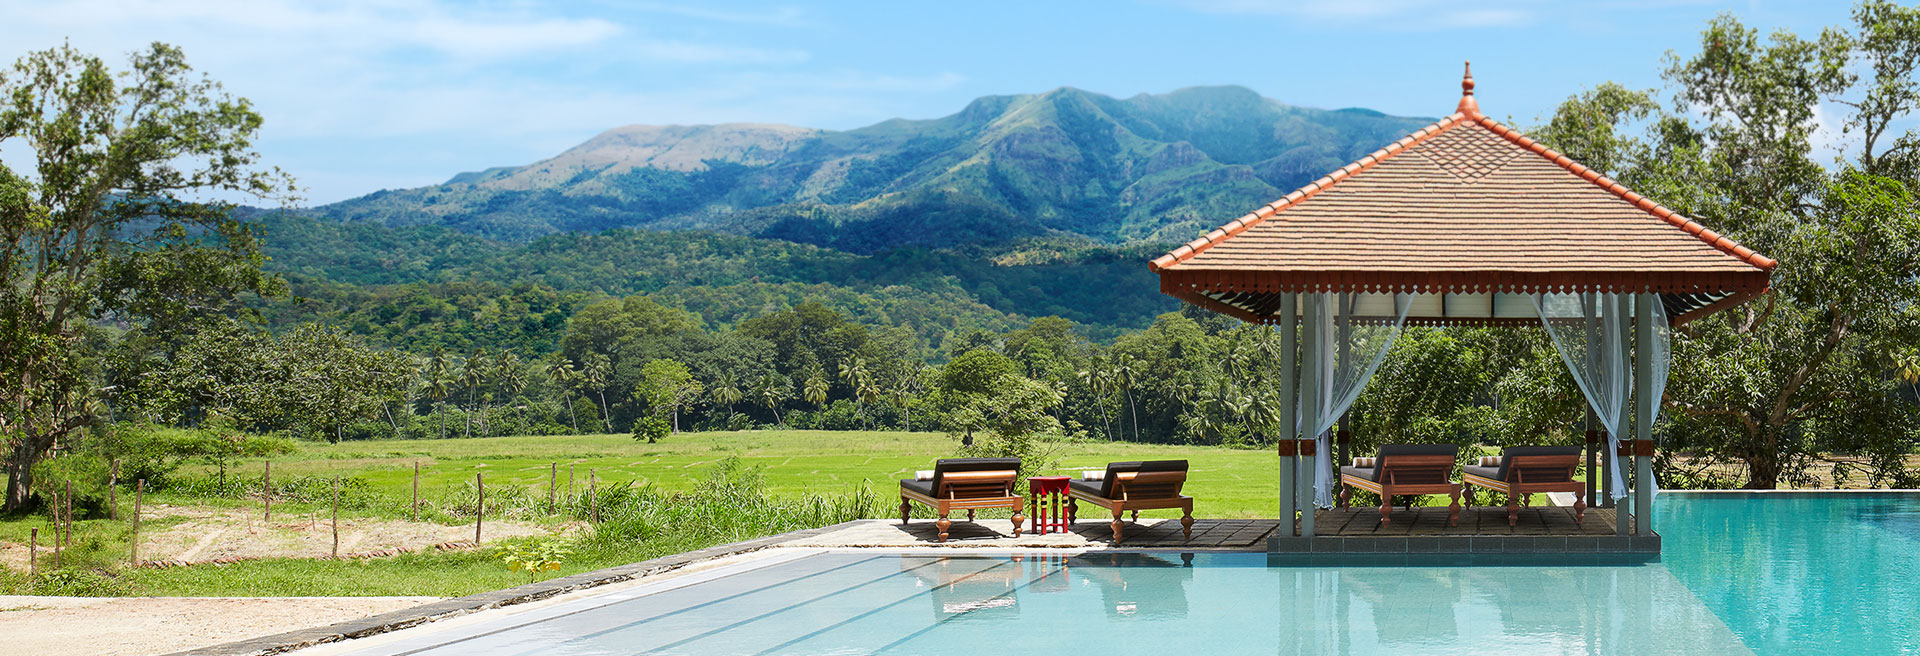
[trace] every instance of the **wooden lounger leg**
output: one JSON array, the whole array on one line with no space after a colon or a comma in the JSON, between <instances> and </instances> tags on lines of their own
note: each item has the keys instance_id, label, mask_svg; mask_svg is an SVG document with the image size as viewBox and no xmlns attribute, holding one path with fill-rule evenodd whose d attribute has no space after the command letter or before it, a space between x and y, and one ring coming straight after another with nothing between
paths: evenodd
<instances>
[{"instance_id":1,"label":"wooden lounger leg","mask_svg":"<svg viewBox=\"0 0 1920 656\"><path fill-rule=\"evenodd\" d=\"M1381 497L1381 504L1379 508L1381 516L1380 526L1384 528L1390 524L1390 515L1392 506L1391 501L1391 495L1382 490Z\"/></svg>"},{"instance_id":2,"label":"wooden lounger leg","mask_svg":"<svg viewBox=\"0 0 1920 656\"><path fill-rule=\"evenodd\" d=\"M975 521L975 510L969 509L967 512L967 521L971 522Z\"/></svg>"},{"instance_id":3,"label":"wooden lounger leg","mask_svg":"<svg viewBox=\"0 0 1920 656\"><path fill-rule=\"evenodd\" d=\"M1066 521L1070 528L1077 519L1077 498L1069 497L1066 501L1065 513L1066 517Z\"/></svg>"},{"instance_id":4,"label":"wooden lounger leg","mask_svg":"<svg viewBox=\"0 0 1920 656\"><path fill-rule=\"evenodd\" d=\"M948 541L949 534L949 530L951 523L946 513L941 513L936 523L939 535L939 541L943 543Z\"/></svg>"},{"instance_id":5,"label":"wooden lounger leg","mask_svg":"<svg viewBox=\"0 0 1920 656\"><path fill-rule=\"evenodd\" d=\"M1194 522L1191 512L1192 507L1190 502L1183 506L1183 516L1181 520L1183 528L1183 538L1190 540L1191 536L1191 528Z\"/></svg>"},{"instance_id":6,"label":"wooden lounger leg","mask_svg":"<svg viewBox=\"0 0 1920 656\"><path fill-rule=\"evenodd\" d=\"M909 500L904 495L901 499L900 509L902 525L909 523L911 508Z\"/></svg>"},{"instance_id":7,"label":"wooden lounger leg","mask_svg":"<svg viewBox=\"0 0 1920 656\"><path fill-rule=\"evenodd\" d=\"M1582 524L1586 507L1584 486L1577 488L1574 492L1576 499L1576 503L1574 504L1576 523L1577 526Z\"/></svg>"},{"instance_id":8,"label":"wooden lounger leg","mask_svg":"<svg viewBox=\"0 0 1920 656\"><path fill-rule=\"evenodd\" d=\"M1519 496L1515 493L1510 492L1507 506L1509 523L1510 527L1516 526L1519 508Z\"/></svg>"},{"instance_id":9,"label":"wooden lounger leg","mask_svg":"<svg viewBox=\"0 0 1920 656\"><path fill-rule=\"evenodd\" d=\"M1019 537L1021 533L1023 523L1026 518L1017 506L1011 519L1013 530L1013 537Z\"/></svg>"},{"instance_id":10,"label":"wooden lounger leg","mask_svg":"<svg viewBox=\"0 0 1920 656\"><path fill-rule=\"evenodd\" d=\"M1123 527L1124 525L1122 521L1123 511L1117 509L1113 511L1113 518L1111 522L1111 527L1113 535L1113 543L1118 544L1122 541Z\"/></svg>"},{"instance_id":11,"label":"wooden lounger leg","mask_svg":"<svg viewBox=\"0 0 1920 656\"><path fill-rule=\"evenodd\" d=\"M1131 521L1138 523L1138 510L1132 510L1131 513Z\"/></svg>"},{"instance_id":12,"label":"wooden lounger leg","mask_svg":"<svg viewBox=\"0 0 1920 656\"><path fill-rule=\"evenodd\" d=\"M1352 492L1352 486L1343 480L1340 486L1340 491L1337 497L1337 505L1339 509L1345 509L1349 507L1349 503Z\"/></svg>"},{"instance_id":13,"label":"wooden lounger leg","mask_svg":"<svg viewBox=\"0 0 1920 656\"><path fill-rule=\"evenodd\" d=\"M1461 502L1462 486L1456 486L1452 495L1452 501L1450 506L1448 527L1457 526L1458 519L1461 508Z\"/></svg>"}]
</instances>

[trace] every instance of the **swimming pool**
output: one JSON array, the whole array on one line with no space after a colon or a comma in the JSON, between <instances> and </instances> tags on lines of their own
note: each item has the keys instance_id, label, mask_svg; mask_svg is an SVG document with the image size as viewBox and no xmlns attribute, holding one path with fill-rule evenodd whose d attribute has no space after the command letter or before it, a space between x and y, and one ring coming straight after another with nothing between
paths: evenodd
<instances>
[{"instance_id":1,"label":"swimming pool","mask_svg":"<svg viewBox=\"0 0 1920 656\"><path fill-rule=\"evenodd\" d=\"M1895 494L1743 495L1667 494L1656 521L1667 542L1661 563L1521 565L1480 560L1410 566L1273 566L1264 554L1087 553L949 553L786 550L742 564L498 617L394 634L356 653L372 655L801 654L1151 653L1688 654L1920 653L1920 496Z\"/></svg>"}]
</instances>

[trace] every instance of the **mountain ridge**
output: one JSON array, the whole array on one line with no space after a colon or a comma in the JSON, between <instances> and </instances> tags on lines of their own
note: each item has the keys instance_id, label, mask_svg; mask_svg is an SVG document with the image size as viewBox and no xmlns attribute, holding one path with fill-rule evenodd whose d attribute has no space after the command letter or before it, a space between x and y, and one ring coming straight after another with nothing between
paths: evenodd
<instances>
[{"instance_id":1,"label":"mountain ridge","mask_svg":"<svg viewBox=\"0 0 1920 656\"><path fill-rule=\"evenodd\" d=\"M400 226L434 224L495 239L523 243L543 235L622 228L707 230L794 241L862 254L901 247L995 247L1043 237L1070 237L1107 245L1139 241L1179 241L1268 201L1432 121L1354 108L1330 110L1289 106L1238 86L1207 86L1118 98L1065 86L1044 93L982 96L950 115L927 119L893 119L842 131L760 123L615 127L540 162L459 173L438 186L380 192L312 209L319 216Z\"/></svg>"}]
</instances>

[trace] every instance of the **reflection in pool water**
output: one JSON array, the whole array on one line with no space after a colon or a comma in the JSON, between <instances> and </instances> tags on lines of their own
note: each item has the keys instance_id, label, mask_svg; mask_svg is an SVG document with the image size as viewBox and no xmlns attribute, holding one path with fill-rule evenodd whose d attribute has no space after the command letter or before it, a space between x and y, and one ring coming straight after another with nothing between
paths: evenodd
<instances>
[{"instance_id":1,"label":"reflection in pool water","mask_svg":"<svg viewBox=\"0 0 1920 656\"><path fill-rule=\"evenodd\" d=\"M1453 560L1394 564L1291 564L1259 554L1110 553L946 556L848 552L782 554L696 583L667 583L649 590L601 596L449 631L427 632L363 651L369 654L974 654L986 652L1266 654L1704 654L1913 653L1920 643L1920 544L1907 531L1915 497L1762 500L1669 494L1660 521L1668 550L1662 562L1630 564L1547 564Z\"/></svg>"}]
</instances>

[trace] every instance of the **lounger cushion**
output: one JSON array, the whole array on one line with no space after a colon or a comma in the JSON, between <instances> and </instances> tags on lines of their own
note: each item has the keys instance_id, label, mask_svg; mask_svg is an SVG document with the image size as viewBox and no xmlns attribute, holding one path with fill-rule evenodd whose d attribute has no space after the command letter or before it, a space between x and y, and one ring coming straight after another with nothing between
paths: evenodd
<instances>
[{"instance_id":1,"label":"lounger cushion","mask_svg":"<svg viewBox=\"0 0 1920 656\"><path fill-rule=\"evenodd\" d=\"M1069 483L1070 490L1088 495L1106 498L1103 492L1103 481L1094 481L1070 480Z\"/></svg>"},{"instance_id":2,"label":"lounger cushion","mask_svg":"<svg viewBox=\"0 0 1920 656\"><path fill-rule=\"evenodd\" d=\"M909 479L900 481L902 489L915 492L930 497L934 496L932 481L926 481Z\"/></svg>"},{"instance_id":3,"label":"lounger cushion","mask_svg":"<svg viewBox=\"0 0 1920 656\"><path fill-rule=\"evenodd\" d=\"M1501 463L1497 470L1497 476L1487 476L1506 483L1512 457L1519 456L1555 456L1580 455L1582 451L1582 446L1516 446L1503 449Z\"/></svg>"},{"instance_id":4,"label":"lounger cushion","mask_svg":"<svg viewBox=\"0 0 1920 656\"><path fill-rule=\"evenodd\" d=\"M943 478L943 473L1003 470L1019 470L1021 463L1020 458L956 458L937 460L934 476L930 482L933 490L938 490Z\"/></svg>"},{"instance_id":5,"label":"lounger cushion","mask_svg":"<svg viewBox=\"0 0 1920 656\"><path fill-rule=\"evenodd\" d=\"M1475 465L1467 465L1463 467L1464 474L1470 474L1498 481L1502 480L1500 472L1500 467L1486 467Z\"/></svg>"},{"instance_id":6,"label":"lounger cushion","mask_svg":"<svg viewBox=\"0 0 1920 656\"><path fill-rule=\"evenodd\" d=\"M1376 460L1376 470L1385 469L1393 455L1442 455L1457 456L1459 447L1451 444L1419 444L1415 445L1399 444L1381 445L1377 453Z\"/></svg>"},{"instance_id":7,"label":"lounger cushion","mask_svg":"<svg viewBox=\"0 0 1920 656\"><path fill-rule=\"evenodd\" d=\"M1341 467L1341 474L1357 477L1368 481L1377 482L1378 468L1362 468L1349 466Z\"/></svg>"}]
</instances>

